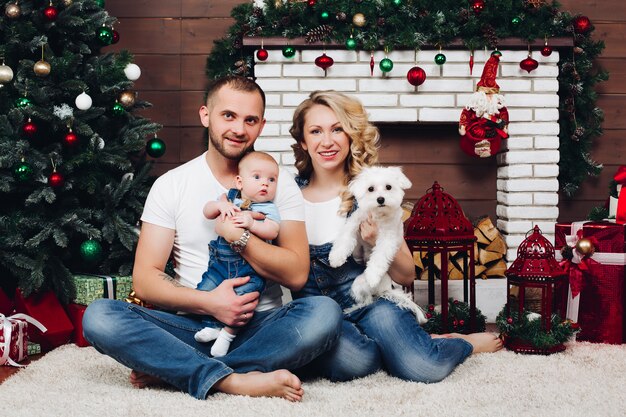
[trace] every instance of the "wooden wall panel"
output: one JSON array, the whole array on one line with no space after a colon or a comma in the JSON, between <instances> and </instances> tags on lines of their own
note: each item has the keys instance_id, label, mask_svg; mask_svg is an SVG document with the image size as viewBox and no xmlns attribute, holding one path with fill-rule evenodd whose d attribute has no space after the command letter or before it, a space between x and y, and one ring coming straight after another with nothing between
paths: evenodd
<instances>
[{"instance_id":1,"label":"wooden wall panel","mask_svg":"<svg viewBox=\"0 0 626 417\"><path fill-rule=\"evenodd\" d=\"M135 56L134 62L141 68L142 72L141 76L134 84L135 89L141 91L175 91L181 88L181 56L176 54L168 55L146 55L140 54Z\"/></svg>"},{"instance_id":2,"label":"wooden wall panel","mask_svg":"<svg viewBox=\"0 0 626 417\"><path fill-rule=\"evenodd\" d=\"M605 117L602 127L605 129L626 129L626 110L625 106L626 100L626 95L603 94L598 97L597 105L604 111Z\"/></svg>"},{"instance_id":3,"label":"wooden wall panel","mask_svg":"<svg viewBox=\"0 0 626 417\"><path fill-rule=\"evenodd\" d=\"M612 164L614 165L626 163L626 130L610 130L605 128L603 135L594 142L592 153L593 159L604 164Z\"/></svg>"},{"instance_id":4,"label":"wooden wall panel","mask_svg":"<svg viewBox=\"0 0 626 417\"><path fill-rule=\"evenodd\" d=\"M153 107L139 111L141 115L161 124L166 127L176 127L180 126L180 97L181 93L178 91L146 91L141 93L141 98L153 104Z\"/></svg>"},{"instance_id":5,"label":"wooden wall panel","mask_svg":"<svg viewBox=\"0 0 626 417\"><path fill-rule=\"evenodd\" d=\"M595 23L594 25L596 29L594 33L594 40L604 40L606 48L602 53L602 57L607 58L621 58L626 57L626 22L622 21L603 23ZM620 17L626 20L626 15Z\"/></svg>"},{"instance_id":6,"label":"wooden wall panel","mask_svg":"<svg viewBox=\"0 0 626 417\"><path fill-rule=\"evenodd\" d=\"M122 18L117 28L120 33L120 41L116 44L105 48L114 51L118 51L125 48L135 54L179 54L181 45L181 20L165 18L161 19L157 18Z\"/></svg>"},{"instance_id":7,"label":"wooden wall panel","mask_svg":"<svg viewBox=\"0 0 626 417\"><path fill-rule=\"evenodd\" d=\"M596 88L596 91L600 94L626 94L626 65L624 58L604 58L604 57L597 60L597 66L609 72L609 78L607 81L599 83Z\"/></svg>"},{"instance_id":8,"label":"wooden wall panel","mask_svg":"<svg viewBox=\"0 0 626 417\"><path fill-rule=\"evenodd\" d=\"M206 68L207 54L200 54L196 55L181 55L181 82L180 86L181 90L200 90L204 91L208 80L206 74Z\"/></svg>"},{"instance_id":9,"label":"wooden wall panel","mask_svg":"<svg viewBox=\"0 0 626 417\"><path fill-rule=\"evenodd\" d=\"M207 148L207 143L205 137L204 129L198 122L198 127L183 127L179 129L181 137L180 154L181 162L185 162L190 160L203 153Z\"/></svg>"},{"instance_id":10,"label":"wooden wall panel","mask_svg":"<svg viewBox=\"0 0 626 417\"><path fill-rule=\"evenodd\" d=\"M621 0L567 0L559 0L563 10L570 12L572 15L581 14L588 16L593 20L613 20L617 17L623 18L626 17L626 3Z\"/></svg>"},{"instance_id":11,"label":"wooden wall panel","mask_svg":"<svg viewBox=\"0 0 626 417\"><path fill-rule=\"evenodd\" d=\"M214 18L212 19L184 19L182 22L182 37L181 52L185 54L208 54L207 49L209 53L215 40L222 38L226 33L228 29L235 21L230 18Z\"/></svg>"},{"instance_id":12,"label":"wooden wall panel","mask_svg":"<svg viewBox=\"0 0 626 417\"><path fill-rule=\"evenodd\" d=\"M155 0L106 0L105 6L110 15L119 18L133 17L137 18L158 17L172 18L181 16L181 0L153 1Z\"/></svg>"},{"instance_id":13,"label":"wooden wall panel","mask_svg":"<svg viewBox=\"0 0 626 417\"><path fill-rule=\"evenodd\" d=\"M231 13L232 8L239 4L246 3L252 0L214 0L210 1L204 0L182 0L182 16L185 17L229 17Z\"/></svg>"}]
</instances>

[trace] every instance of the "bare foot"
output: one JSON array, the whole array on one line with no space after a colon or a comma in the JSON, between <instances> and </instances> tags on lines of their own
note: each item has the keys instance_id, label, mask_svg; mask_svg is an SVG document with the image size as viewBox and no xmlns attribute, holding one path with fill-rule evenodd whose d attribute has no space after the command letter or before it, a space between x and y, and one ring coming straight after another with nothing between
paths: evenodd
<instances>
[{"instance_id":1,"label":"bare foot","mask_svg":"<svg viewBox=\"0 0 626 417\"><path fill-rule=\"evenodd\" d=\"M166 382L158 378L151 375L134 370L132 370L130 375L129 380L132 386L136 388L143 388L151 386L169 386Z\"/></svg>"},{"instance_id":2,"label":"bare foot","mask_svg":"<svg viewBox=\"0 0 626 417\"><path fill-rule=\"evenodd\" d=\"M474 333L467 335L456 333L451 334L452 337L461 338L472 344L473 348L472 354L481 353L488 353L495 352L499 350L503 347L502 341L496 334L487 332L481 333Z\"/></svg>"},{"instance_id":3,"label":"bare foot","mask_svg":"<svg viewBox=\"0 0 626 417\"><path fill-rule=\"evenodd\" d=\"M301 382L297 376L286 370L278 370L270 373L252 372L244 374L231 374L215 384L215 389L224 393L240 395L246 395L254 397L280 397L293 402L301 401L304 391L301 386Z\"/></svg>"}]
</instances>

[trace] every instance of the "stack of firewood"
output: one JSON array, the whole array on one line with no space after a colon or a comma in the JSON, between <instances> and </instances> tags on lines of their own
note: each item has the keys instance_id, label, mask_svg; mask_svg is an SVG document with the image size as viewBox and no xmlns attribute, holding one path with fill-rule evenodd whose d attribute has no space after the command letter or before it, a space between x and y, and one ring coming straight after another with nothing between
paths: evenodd
<instances>
[{"instance_id":1,"label":"stack of firewood","mask_svg":"<svg viewBox=\"0 0 626 417\"><path fill-rule=\"evenodd\" d=\"M489 217L483 217L475 222L474 234L477 239L474 248L475 256L474 260L475 264L475 276L485 279L490 278L499 278L506 277L504 273L507 268L505 258L507 250L506 244L502 236L498 230L493 224ZM448 262L448 280L463 279L464 261L462 252L450 252ZM418 279L428 280L428 270L426 265L428 265L427 252L415 252L413 255L418 274ZM435 253L433 261L435 268L435 276L439 279L441 268L441 253Z\"/></svg>"}]
</instances>

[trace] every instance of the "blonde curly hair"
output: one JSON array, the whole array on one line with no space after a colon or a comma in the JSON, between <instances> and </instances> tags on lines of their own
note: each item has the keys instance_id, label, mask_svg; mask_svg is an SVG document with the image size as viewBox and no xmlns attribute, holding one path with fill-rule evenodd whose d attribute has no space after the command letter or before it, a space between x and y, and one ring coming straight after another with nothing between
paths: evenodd
<instances>
[{"instance_id":1,"label":"blonde curly hair","mask_svg":"<svg viewBox=\"0 0 626 417\"><path fill-rule=\"evenodd\" d=\"M378 160L379 132L377 127L370 123L366 112L361 102L357 99L335 91L315 91L310 94L309 98L303 101L294 112L293 121L290 133L296 141L292 146L295 158L295 166L301 178L309 179L313 171L312 161L308 153L302 146L304 139L304 127L306 115L311 108L316 105L322 105L331 109L337 117L344 131L350 139L350 152L345 162L344 170L346 174L344 181L345 186L364 168L376 164ZM353 208L354 198L345 188L341 193L341 204L339 212L343 214L348 212Z\"/></svg>"}]
</instances>

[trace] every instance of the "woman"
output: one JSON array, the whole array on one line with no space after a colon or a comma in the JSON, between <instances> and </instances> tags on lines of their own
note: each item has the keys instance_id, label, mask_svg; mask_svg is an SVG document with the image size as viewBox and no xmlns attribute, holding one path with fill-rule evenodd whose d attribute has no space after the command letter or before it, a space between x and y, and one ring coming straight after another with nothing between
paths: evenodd
<instances>
[{"instance_id":1,"label":"woman","mask_svg":"<svg viewBox=\"0 0 626 417\"><path fill-rule=\"evenodd\" d=\"M379 134L377 128L369 122L364 109L358 100L334 91L316 91L296 109L290 131L297 143L293 146L300 182L305 200L307 233L310 246L311 266L308 282L302 290L294 294L295 298L317 295L327 295L336 300L344 310L354 304L350 292L351 283L365 268L351 258L341 267L334 269L329 266L328 257L332 243L353 205L353 200L346 189L347 183L365 167L377 163ZM378 299L373 303L344 315L342 335L335 348L317 359L303 370L301 374L322 376L338 382L368 375L382 368L392 375L407 380L422 382L434 382L442 380L471 353L492 352L501 348L501 342L495 335L487 333L460 335L431 336L420 327L412 313L385 299ZM397 284L409 286L414 278L414 262L411 254L405 242L398 251L389 269L390 276ZM376 225L369 220L361 224L360 233L364 240L374 244L377 234Z\"/></svg>"}]
</instances>

